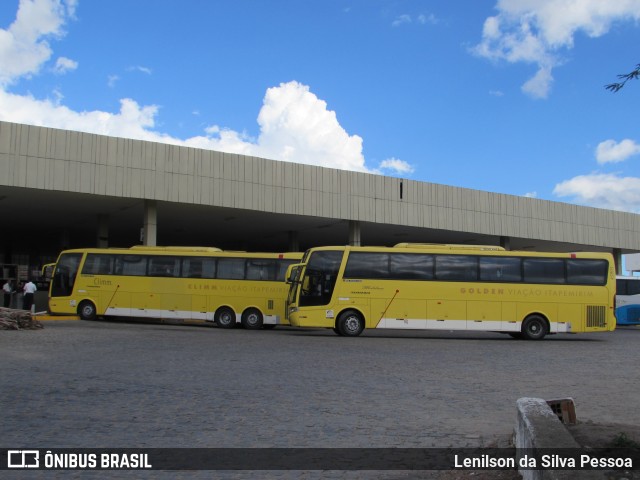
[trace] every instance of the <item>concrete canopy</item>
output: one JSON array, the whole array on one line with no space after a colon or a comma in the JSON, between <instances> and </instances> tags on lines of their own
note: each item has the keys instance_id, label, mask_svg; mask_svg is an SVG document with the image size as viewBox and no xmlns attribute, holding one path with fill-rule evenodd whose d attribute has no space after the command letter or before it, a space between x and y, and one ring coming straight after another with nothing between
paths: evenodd
<instances>
[{"instance_id":1,"label":"concrete canopy","mask_svg":"<svg viewBox=\"0 0 640 480\"><path fill-rule=\"evenodd\" d=\"M5 234L1 238L6 264L9 254L24 253L50 258L66 247L96 246L98 237L108 238L109 246L127 247L139 243L146 203L152 202L157 213L157 245L204 245L236 250L287 251L292 245L302 250L312 246L349 243L350 226L358 228L362 245L391 245L401 242L492 244L508 243L509 248L548 251L602 250L629 253L640 251L640 215L400 179L170 145L10 123L0 122L0 216Z\"/></svg>"}]
</instances>

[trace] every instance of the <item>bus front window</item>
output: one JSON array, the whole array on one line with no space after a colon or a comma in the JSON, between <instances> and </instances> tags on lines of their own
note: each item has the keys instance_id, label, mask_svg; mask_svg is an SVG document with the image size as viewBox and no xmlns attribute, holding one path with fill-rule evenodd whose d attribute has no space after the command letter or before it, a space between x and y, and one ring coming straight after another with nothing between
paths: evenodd
<instances>
[{"instance_id":1,"label":"bus front window","mask_svg":"<svg viewBox=\"0 0 640 480\"><path fill-rule=\"evenodd\" d=\"M301 281L300 288L300 297L299 304L301 307L306 306L315 306L326 305L330 302L335 285L343 254L341 251L317 251L312 254L307 264L304 276Z\"/></svg>"},{"instance_id":2,"label":"bus front window","mask_svg":"<svg viewBox=\"0 0 640 480\"><path fill-rule=\"evenodd\" d=\"M70 296L73 290L73 286L75 281L82 256L82 253L71 253L61 255L56 265L53 277L51 283L51 297L61 297Z\"/></svg>"}]
</instances>

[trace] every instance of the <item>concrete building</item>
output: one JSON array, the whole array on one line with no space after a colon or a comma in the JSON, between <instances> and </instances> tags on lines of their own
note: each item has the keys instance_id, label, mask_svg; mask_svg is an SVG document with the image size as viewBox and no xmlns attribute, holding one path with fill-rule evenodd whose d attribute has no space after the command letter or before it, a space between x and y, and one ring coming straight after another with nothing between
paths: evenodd
<instances>
[{"instance_id":1,"label":"concrete building","mask_svg":"<svg viewBox=\"0 0 640 480\"><path fill-rule=\"evenodd\" d=\"M29 265L32 270L55 258L61 249L95 245L126 247L137 244L218 246L225 249L278 251L303 250L311 246L334 244L392 245L401 242L496 244L515 250L566 251L588 250L611 251L619 258L622 253L640 252L640 215L402 179L264 159L228 153L12 123L0 122L0 218L3 224L0 239L0 264Z\"/></svg>"}]
</instances>

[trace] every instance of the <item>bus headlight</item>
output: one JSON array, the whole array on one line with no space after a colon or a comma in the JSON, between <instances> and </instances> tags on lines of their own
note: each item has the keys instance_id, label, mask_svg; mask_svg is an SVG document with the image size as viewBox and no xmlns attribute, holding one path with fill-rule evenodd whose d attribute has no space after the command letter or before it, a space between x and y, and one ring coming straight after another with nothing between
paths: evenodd
<instances>
[{"instance_id":1,"label":"bus headlight","mask_svg":"<svg viewBox=\"0 0 640 480\"><path fill-rule=\"evenodd\" d=\"M294 313L298 311L298 307L294 306L290 307L289 306L289 310L288 313L290 314Z\"/></svg>"}]
</instances>

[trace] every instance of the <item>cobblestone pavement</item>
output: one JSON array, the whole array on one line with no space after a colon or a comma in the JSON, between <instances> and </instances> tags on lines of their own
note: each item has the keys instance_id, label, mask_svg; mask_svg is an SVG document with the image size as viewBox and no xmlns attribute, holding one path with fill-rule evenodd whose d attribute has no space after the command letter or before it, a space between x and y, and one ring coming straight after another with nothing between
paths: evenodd
<instances>
[{"instance_id":1,"label":"cobblestone pavement","mask_svg":"<svg viewBox=\"0 0 640 480\"><path fill-rule=\"evenodd\" d=\"M343 447L467 447L507 445L515 424L515 402L519 397L574 398L578 418L600 422L640 423L636 408L639 373L636 362L640 330L631 327L608 334L556 335L539 342L515 340L501 334L446 332L367 332L359 338L340 338L329 330L301 330L282 328L269 331L224 330L215 327L115 322L49 321L41 331L0 331L0 404L4 413L0 419L1 447L10 448ZM435 472L244 472L164 472L146 472L149 478L433 478ZM7 478L54 478L55 472L30 472L26 477L17 472L4 472ZM65 478L105 478L107 472L65 472ZM108 472L109 478L141 478L143 472Z\"/></svg>"}]
</instances>

